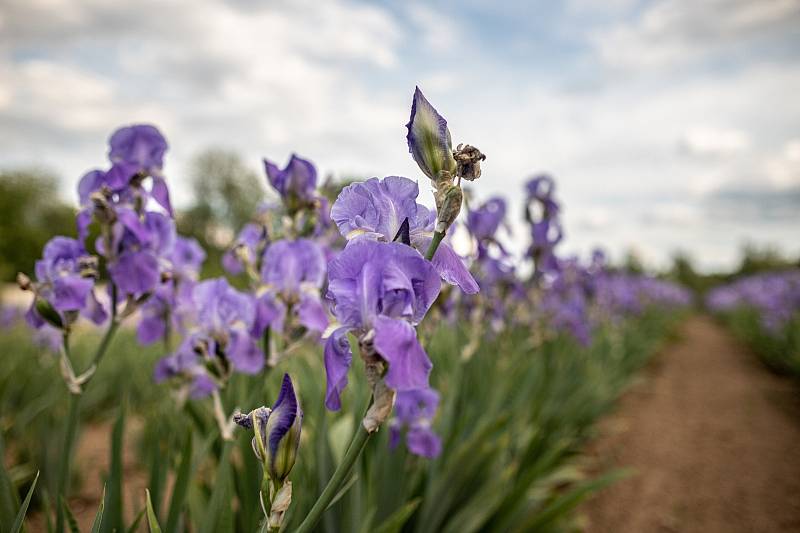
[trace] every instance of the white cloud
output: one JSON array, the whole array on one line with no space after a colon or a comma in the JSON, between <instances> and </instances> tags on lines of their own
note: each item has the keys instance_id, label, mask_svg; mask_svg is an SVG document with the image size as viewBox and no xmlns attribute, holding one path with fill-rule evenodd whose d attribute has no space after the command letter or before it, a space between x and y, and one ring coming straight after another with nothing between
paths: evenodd
<instances>
[{"instance_id":1,"label":"white cloud","mask_svg":"<svg viewBox=\"0 0 800 533\"><path fill-rule=\"evenodd\" d=\"M553 67L508 60L509 52L489 33L490 20L465 24L461 12L444 14L444 8L415 2L396 10L348 1L259 3L248 0L142 1L135 4L106 0L7 0L0 9L0 166L33 162L46 164L63 174L71 191L80 172L104 162L105 137L118 125L142 120L160 125L170 141L167 170L179 200L187 196L183 175L188 159L199 149L212 145L237 149L257 171L263 155L283 162L293 150L313 159L323 170L355 175L420 175L407 153L404 138L411 92L417 82L449 121L454 141L474 143L488 155L483 178L473 186L481 199L499 193L509 198L515 225L520 219L517 193L524 178L537 171L551 171L558 180L560 196L565 203L569 246L587 247L602 243L620 247L646 241L648 254L672 241L677 224L700 226L694 208L680 208L714 191L741 187L788 187L797 181L797 130L800 112L800 63L741 54L733 69L701 68L710 60L734 49L747 52L763 40L790 36L798 5L779 1L719 3L665 0L626 17L633 4L620 0L612 7L590 0L575 0L563 24L572 25L579 7L594 3L591 17L612 23L594 30L591 49L577 67L591 89L572 90L575 63L559 57ZM542 51L553 44L539 34L515 36ZM645 233L640 213L654 212ZM427 184L421 183L425 201L430 201ZM696 71L671 68L699 64ZM586 30L576 25L570 34Z\"/></svg>"},{"instance_id":2,"label":"white cloud","mask_svg":"<svg viewBox=\"0 0 800 533\"><path fill-rule=\"evenodd\" d=\"M681 147L690 154L702 156L725 156L740 152L750 147L750 138L746 132L736 128L721 128L701 125L688 128L680 142Z\"/></svg>"},{"instance_id":3,"label":"white cloud","mask_svg":"<svg viewBox=\"0 0 800 533\"><path fill-rule=\"evenodd\" d=\"M771 185L781 189L796 187L800 187L800 139L796 138L787 142L779 154L768 158L765 162L765 174Z\"/></svg>"},{"instance_id":4,"label":"white cloud","mask_svg":"<svg viewBox=\"0 0 800 533\"><path fill-rule=\"evenodd\" d=\"M800 4L794 0L660 0L645 8L633 23L622 23L598 32L592 37L603 61L613 67L627 69L656 69L700 61L711 55L740 48L753 42L782 35L800 22Z\"/></svg>"}]
</instances>

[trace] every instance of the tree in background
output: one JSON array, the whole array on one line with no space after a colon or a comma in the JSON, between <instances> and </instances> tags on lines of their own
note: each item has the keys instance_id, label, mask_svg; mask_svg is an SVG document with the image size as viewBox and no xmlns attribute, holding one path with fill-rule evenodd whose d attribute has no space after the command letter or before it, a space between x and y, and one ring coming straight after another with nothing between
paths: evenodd
<instances>
[{"instance_id":1,"label":"tree in background","mask_svg":"<svg viewBox=\"0 0 800 533\"><path fill-rule=\"evenodd\" d=\"M65 236L75 236L76 230L74 222L75 210L60 197L56 177L44 171L32 169L0 171L0 262L0 280L7 282L14 281L17 272L32 272L36 260L40 257L42 248L56 230Z\"/></svg>"},{"instance_id":2,"label":"tree in background","mask_svg":"<svg viewBox=\"0 0 800 533\"><path fill-rule=\"evenodd\" d=\"M190 166L189 176L192 189L192 203L187 209L179 213L177 217L179 233L196 238L208 253L208 258L204 266L204 276L214 276L223 274L220 261L225 249L231 242L237 229L250 221L258 206L265 198L265 177L259 174L246 165L238 153L226 149L207 149L195 157Z\"/></svg>"}]
</instances>

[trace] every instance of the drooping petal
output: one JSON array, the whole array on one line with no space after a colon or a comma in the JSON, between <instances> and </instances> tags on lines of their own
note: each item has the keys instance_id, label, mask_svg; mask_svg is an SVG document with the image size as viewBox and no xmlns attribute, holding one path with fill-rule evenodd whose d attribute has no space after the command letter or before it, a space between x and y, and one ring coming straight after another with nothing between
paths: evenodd
<instances>
[{"instance_id":1,"label":"drooping petal","mask_svg":"<svg viewBox=\"0 0 800 533\"><path fill-rule=\"evenodd\" d=\"M438 247L432 260L432 264L443 280L452 285L456 285L462 289L466 294L474 294L479 291L479 287L476 281L465 265L462 259L446 242L442 242ZM426 250L432 239L426 235L416 240L414 244L420 249Z\"/></svg>"},{"instance_id":2,"label":"drooping petal","mask_svg":"<svg viewBox=\"0 0 800 533\"><path fill-rule=\"evenodd\" d=\"M163 317L157 316L144 316L139 323L137 330L137 339L140 344L147 345L151 344L164 338L166 331L166 324Z\"/></svg>"},{"instance_id":3,"label":"drooping petal","mask_svg":"<svg viewBox=\"0 0 800 533\"><path fill-rule=\"evenodd\" d=\"M352 354L347 335L349 328L343 327L335 330L327 340L324 349L324 359L327 380L325 405L329 410L338 411L341 407L340 396L348 384L347 376L352 360Z\"/></svg>"},{"instance_id":4,"label":"drooping petal","mask_svg":"<svg viewBox=\"0 0 800 533\"><path fill-rule=\"evenodd\" d=\"M78 186L78 192L80 204L82 206L89 204L89 198L92 193L98 191L105 182L105 172L97 169L95 169L86 173L80 180Z\"/></svg>"},{"instance_id":5,"label":"drooping petal","mask_svg":"<svg viewBox=\"0 0 800 533\"><path fill-rule=\"evenodd\" d=\"M120 255L115 264L109 267L112 280L123 294L138 297L153 290L160 281L159 261L152 253L144 252L127 251Z\"/></svg>"},{"instance_id":6,"label":"drooping petal","mask_svg":"<svg viewBox=\"0 0 800 533\"><path fill-rule=\"evenodd\" d=\"M418 341L415 329L407 321L379 316L374 321L375 333L374 346L379 355L388 362L389 367L385 377L386 383L390 388L400 391L427 388L429 374L432 368L432 363Z\"/></svg>"},{"instance_id":7,"label":"drooping petal","mask_svg":"<svg viewBox=\"0 0 800 533\"><path fill-rule=\"evenodd\" d=\"M286 307L281 301L275 298L273 294L268 292L257 298L255 318L251 332L256 337L261 337L268 326L276 331L282 331L284 327L284 323L286 312Z\"/></svg>"},{"instance_id":8,"label":"drooping petal","mask_svg":"<svg viewBox=\"0 0 800 533\"><path fill-rule=\"evenodd\" d=\"M228 343L226 350L226 354L235 367L237 371L248 374L256 374L262 370L265 362L263 353L247 331L242 331L234 330Z\"/></svg>"},{"instance_id":9,"label":"drooping petal","mask_svg":"<svg viewBox=\"0 0 800 533\"><path fill-rule=\"evenodd\" d=\"M165 180L159 177L154 178L151 193L152 197L172 218L173 214L173 211L168 187Z\"/></svg>"},{"instance_id":10,"label":"drooping petal","mask_svg":"<svg viewBox=\"0 0 800 533\"><path fill-rule=\"evenodd\" d=\"M296 311L300 323L309 330L319 332L324 332L328 325L328 317L324 307L317 294L303 293Z\"/></svg>"},{"instance_id":11,"label":"drooping petal","mask_svg":"<svg viewBox=\"0 0 800 533\"><path fill-rule=\"evenodd\" d=\"M441 453L442 449L441 439L433 431L428 425L412 425L409 429L406 435L406 440L409 451L416 455L428 458L435 458Z\"/></svg>"},{"instance_id":12,"label":"drooping petal","mask_svg":"<svg viewBox=\"0 0 800 533\"><path fill-rule=\"evenodd\" d=\"M452 143L446 120L442 117L428 101L417 86L414 94L409 122L406 126L408 130L407 140L410 153L421 169L429 178L436 179L440 170L454 171L456 166L452 153Z\"/></svg>"},{"instance_id":13,"label":"drooping petal","mask_svg":"<svg viewBox=\"0 0 800 533\"><path fill-rule=\"evenodd\" d=\"M72 275L56 278L53 283L53 296L52 303L54 308L59 311L74 311L84 309L87 297L92 289L94 284L93 280Z\"/></svg>"}]
</instances>

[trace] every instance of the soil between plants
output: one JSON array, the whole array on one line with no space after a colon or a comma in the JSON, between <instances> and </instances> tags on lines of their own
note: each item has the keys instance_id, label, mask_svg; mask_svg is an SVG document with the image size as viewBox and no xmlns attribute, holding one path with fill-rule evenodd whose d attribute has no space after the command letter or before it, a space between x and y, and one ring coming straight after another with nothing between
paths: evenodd
<instances>
[{"instance_id":1,"label":"soil between plants","mask_svg":"<svg viewBox=\"0 0 800 533\"><path fill-rule=\"evenodd\" d=\"M599 436L589 450L605 467L634 469L631 475L598 494L581 508L588 533L696 532L711 533L800 531L800 387L797 382L770 373L749 350L709 317L695 315L683 325L680 340L663 350L620 401L617 411L599 425Z\"/></svg>"}]
</instances>

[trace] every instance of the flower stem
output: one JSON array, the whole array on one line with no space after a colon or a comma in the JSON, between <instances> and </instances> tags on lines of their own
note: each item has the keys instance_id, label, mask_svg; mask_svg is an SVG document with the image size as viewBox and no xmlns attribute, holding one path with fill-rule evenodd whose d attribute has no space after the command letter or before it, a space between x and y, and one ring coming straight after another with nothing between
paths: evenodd
<instances>
[{"instance_id":1,"label":"flower stem","mask_svg":"<svg viewBox=\"0 0 800 533\"><path fill-rule=\"evenodd\" d=\"M66 499L71 469L73 447L78 428L81 393L71 393L69 413L66 423L57 483L56 520L56 533L63 533L65 518L61 498ZM119 326L119 320L116 312L117 296L116 287L112 285L111 310L111 321L93 356L89 369L96 369L107 350ZM65 357L70 358L68 336L64 336L64 343ZM95 373L89 373L82 385L85 390Z\"/></svg>"},{"instance_id":2,"label":"flower stem","mask_svg":"<svg viewBox=\"0 0 800 533\"><path fill-rule=\"evenodd\" d=\"M308 533L314 530L315 527L330 504L341 488L352 468L355 462L362 452L371 435L360 423L358 427L355 431L344 458L337 468L328 483L310 511L295 533Z\"/></svg>"},{"instance_id":3,"label":"flower stem","mask_svg":"<svg viewBox=\"0 0 800 533\"><path fill-rule=\"evenodd\" d=\"M65 430L57 481L57 497L56 506L57 512L55 533L62 533L64 529L64 522L65 518L61 499L66 497L70 475L70 467L72 455L72 450L74 443L78 425L81 394L70 394L69 405L69 412Z\"/></svg>"},{"instance_id":4,"label":"flower stem","mask_svg":"<svg viewBox=\"0 0 800 533\"><path fill-rule=\"evenodd\" d=\"M425 257L428 261L432 260L434 256L436 251L445 235L444 232L435 231L432 240L426 252Z\"/></svg>"}]
</instances>

